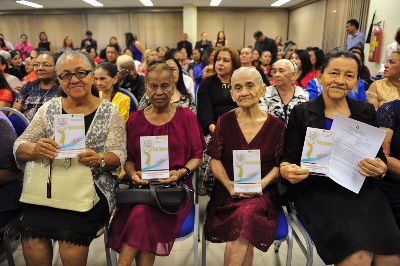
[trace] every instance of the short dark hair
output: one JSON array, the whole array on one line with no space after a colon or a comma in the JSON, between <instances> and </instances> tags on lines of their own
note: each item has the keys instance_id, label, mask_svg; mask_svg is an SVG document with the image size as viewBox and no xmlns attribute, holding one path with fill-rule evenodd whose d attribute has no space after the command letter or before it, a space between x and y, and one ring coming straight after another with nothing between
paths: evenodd
<instances>
[{"instance_id":1,"label":"short dark hair","mask_svg":"<svg viewBox=\"0 0 400 266\"><path fill-rule=\"evenodd\" d=\"M253 35L253 37L258 39L259 38L264 34L260 31L256 31Z\"/></svg>"},{"instance_id":2,"label":"short dark hair","mask_svg":"<svg viewBox=\"0 0 400 266\"><path fill-rule=\"evenodd\" d=\"M397 30L395 37L395 41L399 44L400 44L400 26Z\"/></svg>"},{"instance_id":3,"label":"short dark hair","mask_svg":"<svg viewBox=\"0 0 400 266\"><path fill-rule=\"evenodd\" d=\"M108 48L110 47L113 48L118 52L116 53L120 54L120 47L116 45L112 45L110 44L106 46L106 51L107 49Z\"/></svg>"},{"instance_id":4,"label":"short dark hair","mask_svg":"<svg viewBox=\"0 0 400 266\"><path fill-rule=\"evenodd\" d=\"M312 71L312 65L310 59L310 55L309 57L308 51L301 49L297 49L293 52L298 56L300 60L302 65L301 68L301 74L298 78L297 81L300 85L300 81L311 71Z\"/></svg>"},{"instance_id":5,"label":"short dark hair","mask_svg":"<svg viewBox=\"0 0 400 266\"><path fill-rule=\"evenodd\" d=\"M355 19L351 19L347 21L346 24L351 24L349 25L355 26L355 27L358 31L359 27L359 22Z\"/></svg>"},{"instance_id":6,"label":"short dark hair","mask_svg":"<svg viewBox=\"0 0 400 266\"><path fill-rule=\"evenodd\" d=\"M325 54L323 50L318 47L307 47L306 49L309 53L309 51L313 51L315 55L316 59L315 69L320 69L321 66L324 60Z\"/></svg>"},{"instance_id":7,"label":"short dark hair","mask_svg":"<svg viewBox=\"0 0 400 266\"><path fill-rule=\"evenodd\" d=\"M92 32L93 31L87 30L85 34L85 35L89 35L92 36L93 35Z\"/></svg>"},{"instance_id":8,"label":"short dark hair","mask_svg":"<svg viewBox=\"0 0 400 266\"><path fill-rule=\"evenodd\" d=\"M324 71L329 64L332 59L341 57L353 59L357 64L357 78L361 77L360 76L361 68L361 63L360 61L355 54L348 50L340 47L336 47L331 50L326 54L325 59L321 67L321 71L320 69L321 74L325 72Z\"/></svg>"},{"instance_id":9,"label":"short dark hair","mask_svg":"<svg viewBox=\"0 0 400 266\"><path fill-rule=\"evenodd\" d=\"M41 55L47 55L53 58L54 62L52 63L56 64L56 58L55 54L49 51L39 51L38 53L38 57Z\"/></svg>"}]
</instances>

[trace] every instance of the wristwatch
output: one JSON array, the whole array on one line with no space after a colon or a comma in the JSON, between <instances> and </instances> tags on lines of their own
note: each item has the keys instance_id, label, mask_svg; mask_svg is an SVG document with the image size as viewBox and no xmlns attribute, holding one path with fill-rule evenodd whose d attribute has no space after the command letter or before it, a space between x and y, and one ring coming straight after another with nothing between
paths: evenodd
<instances>
[{"instance_id":1,"label":"wristwatch","mask_svg":"<svg viewBox=\"0 0 400 266\"><path fill-rule=\"evenodd\" d=\"M186 171L186 173L184 177L185 178L191 174L191 170L187 167L185 166L180 169L185 169Z\"/></svg>"}]
</instances>

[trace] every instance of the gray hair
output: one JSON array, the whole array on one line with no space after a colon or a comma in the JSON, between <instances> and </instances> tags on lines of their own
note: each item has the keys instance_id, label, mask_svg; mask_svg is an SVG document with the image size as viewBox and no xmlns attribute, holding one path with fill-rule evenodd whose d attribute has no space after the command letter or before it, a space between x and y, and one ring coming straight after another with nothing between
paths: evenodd
<instances>
[{"instance_id":1,"label":"gray hair","mask_svg":"<svg viewBox=\"0 0 400 266\"><path fill-rule=\"evenodd\" d=\"M8 63L11 59L11 55L8 51L2 50L0 50L0 56L2 56L7 62Z\"/></svg>"},{"instance_id":2,"label":"gray hair","mask_svg":"<svg viewBox=\"0 0 400 266\"><path fill-rule=\"evenodd\" d=\"M90 66L90 70L94 71L95 67L95 65L93 61L88 53L77 50L67 50L57 59L55 68L57 73L58 74L62 74L60 73L61 69L61 66L64 62L66 58L71 57L77 57L81 58L84 62L87 62Z\"/></svg>"},{"instance_id":3,"label":"gray hair","mask_svg":"<svg viewBox=\"0 0 400 266\"><path fill-rule=\"evenodd\" d=\"M121 65L125 64L126 63L130 63L134 65L135 66L134 60L131 56L127 55L122 55L118 56L118 57L116 61L116 65L118 70L121 70Z\"/></svg>"},{"instance_id":4,"label":"gray hair","mask_svg":"<svg viewBox=\"0 0 400 266\"><path fill-rule=\"evenodd\" d=\"M298 68L295 62L291 60L287 59L280 59L276 61L273 65L273 66L277 63L285 63L288 67L290 72L297 72L298 70Z\"/></svg>"},{"instance_id":5,"label":"gray hair","mask_svg":"<svg viewBox=\"0 0 400 266\"><path fill-rule=\"evenodd\" d=\"M231 81L238 75L242 73L250 73L254 74L259 82L260 85L263 85L264 83L261 75L256 68L252 67L250 67L244 66L246 67L241 67L235 70L232 75L231 80Z\"/></svg>"}]
</instances>

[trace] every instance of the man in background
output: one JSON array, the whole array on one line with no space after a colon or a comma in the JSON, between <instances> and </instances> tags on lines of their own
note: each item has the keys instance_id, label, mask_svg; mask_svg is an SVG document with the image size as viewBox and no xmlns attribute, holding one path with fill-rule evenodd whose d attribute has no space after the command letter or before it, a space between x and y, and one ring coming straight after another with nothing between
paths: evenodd
<instances>
[{"instance_id":1,"label":"man in background","mask_svg":"<svg viewBox=\"0 0 400 266\"><path fill-rule=\"evenodd\" d=\"M365 39L365 33L360 31L359 30L359 22L355 19L351 19L346 22L346 30L348 34L345 45L348 50L349 50L354 47L358 47L362 49L364 49Z\"/></svg>"},{"instance_id":2,"label":"man in background","mask_svg":"<svg viewBox=\"0 0 400 266\"><path fill-rule=\"evenodd\" d=\"M277 51L278 51L277 46L275 40L271 39L266 36L260 31L256 31L253 35L253 36L256 41L254 45L254 49L256 49L260 51L261 53L268 50L269 51L271 52L272 56L272 61L273 63L276 59Z\"/></svg>"},{"instance_id":3,"label":"man in background","mask_svg":"<svg viewBox=\"0 0 400 266\"><path fill-rule=\"evenodd\" d=\"M87 30L85 36L86 34L86 38L82 40L81 41L81 49L86 48L84 49L93 48L97 51L97 41L94 39L92 37L93 34L92 33L90 30Z\"/></svg>"},{"instance_id":4,"label":"man in background","mask_svg":"<svg viewBox=\"0 0 400 266\"><path fill-rule=\"evenodd\" d=\"M212 42L207 40L207 34L206 32L202 32L201 35L201 40L197 42L196 43L195 48L199 48L203 53L204 51L204 50L210 47L212 47Z\"/></svg>"},{"instance_id":5,"label":"man in background","mask_svg":"<svg viewBox=\"0 0 400 266\"><path fill-rule=\"evenodd\" d=\"M185 47L188 57L191 58L192 52L192 43L188 41L188 35L187 33L183 33L182 35L182 39L181 41L177 43L177 49L180 50Z\"/></svg>"}]
</instances>

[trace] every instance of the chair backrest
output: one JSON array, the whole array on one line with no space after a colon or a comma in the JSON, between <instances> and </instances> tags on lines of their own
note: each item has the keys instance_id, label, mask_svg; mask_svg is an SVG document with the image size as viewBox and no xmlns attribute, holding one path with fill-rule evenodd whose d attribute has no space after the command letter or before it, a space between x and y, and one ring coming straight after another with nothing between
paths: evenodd
<instances>
[{"instance_id":1,"label":"chair backrest","mask_svg":"<svg viewBox=\"0 0 400 266\"><path fill-rule=\"evenodd\" d=\"M138 101L134 95L129 91L125 89L121 88L119 88L120 91L126 95L130 97L131 101L130 112L135 111L138 109Z\"/></svg>"},{"instance_id":2,"label":"chair backrest","mask_svg":"<svg viewBox=\"0 0 400 266\"><path fill-rule=\"evenodd\" d=\"M29 124L30 123L28 119L20 112L19 111L9 107L0 107L0 111L5 111L10 112L10 116L9 114L8 118L13 125L15 130L17 134L17 136L20 136L25 130Z\"/></svg>"}]
</instances>

